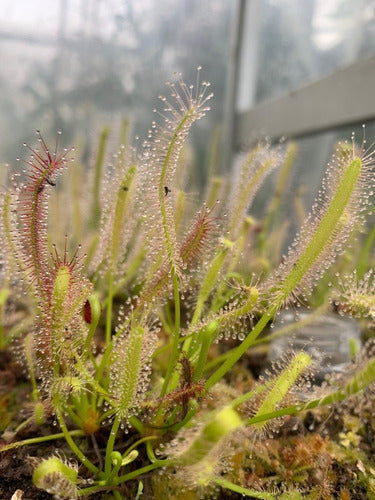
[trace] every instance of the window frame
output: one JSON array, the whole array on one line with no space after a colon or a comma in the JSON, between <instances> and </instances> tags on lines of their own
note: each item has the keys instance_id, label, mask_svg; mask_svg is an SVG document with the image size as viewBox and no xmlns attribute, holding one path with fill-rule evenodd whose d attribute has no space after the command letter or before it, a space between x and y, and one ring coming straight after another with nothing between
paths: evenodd
<instances>
[{"instance_id":1,"label":"window frame","mask_svg":"<svg viewBox=\"0 0 375 500\"><path fill-rule=\"evenodd\" d=\"M233 122L230 139L233 153L266 137L273 141L282 137L297 138L347 126L359 124L375 120L375 100L372 96L375 85L375 56L359 60L354 63L339 69L326 76L286 93L282 96L254 104L252 93L257 63L254 54L257 44L249 47L249 30L254 33L253 24L257 22L254 15L260 0L238 0L237 9L237 25L234 35L236 39L235 67L236 83L232 86ZM246 55L255 66L253 70L243 69ZM244 106L243 89L247 89L249 93Z\"/></svg>"}]
</instances>

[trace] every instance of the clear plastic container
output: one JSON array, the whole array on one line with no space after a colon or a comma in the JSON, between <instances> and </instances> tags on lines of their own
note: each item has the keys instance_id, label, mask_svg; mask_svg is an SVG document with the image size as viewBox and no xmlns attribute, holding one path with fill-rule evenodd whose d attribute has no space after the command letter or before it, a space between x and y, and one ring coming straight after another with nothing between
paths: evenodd
<instances>
[{"instance_id":1,"label":"clear plastic container","mask_svg":"<svg viewBox=\"0 0 375 500\"><path fill-rule=\"evenodd\" d=\"M351 352L350 341L355 342L359 349L361 342L361 332L358 322L352 318L342 317L332 313L326 313L315 318L313 312L309 310L304 309L300 310L283 310L276 316L272 333L280 333L280 337L276 338L271 341L268 358L269 362L279 359L286 351L303 351L309 354L313 359L317 368L315 382L321 382L328 373L341 372L345 369L345 365L351 360ZM291 328L297 322L302 323L295 328ZM281 335L284 329L286 335Z\"/></svg>"}]
</instances>

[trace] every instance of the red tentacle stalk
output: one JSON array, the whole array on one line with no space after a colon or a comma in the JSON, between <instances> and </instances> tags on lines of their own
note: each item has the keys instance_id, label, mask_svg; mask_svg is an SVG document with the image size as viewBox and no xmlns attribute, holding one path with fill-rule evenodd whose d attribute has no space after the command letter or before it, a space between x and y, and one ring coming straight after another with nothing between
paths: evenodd
<instances>
[{"instance_id":1,"label":"red tentacle stalk","mask_svg":"<svg viewBox=\"0 0 375 500\"><path fill-rule=\"evenodd\" d=\"M46 298L51 284L51 280L48 265L46 241L47 211L48 190L46 186L54 186L57 175L66 165L68 151L64 150L62 153L58 153L58 135L52 153L38 130L37 130L40 149L32 149L29 145L24 144L31 152L30 160L21 160L29 167L22 172L27 179L18 189L19 193L18 204L18 230L23 254L21 257L29 271L29 278L35 285L42 298Z\"/></svg>"}]
</instances>

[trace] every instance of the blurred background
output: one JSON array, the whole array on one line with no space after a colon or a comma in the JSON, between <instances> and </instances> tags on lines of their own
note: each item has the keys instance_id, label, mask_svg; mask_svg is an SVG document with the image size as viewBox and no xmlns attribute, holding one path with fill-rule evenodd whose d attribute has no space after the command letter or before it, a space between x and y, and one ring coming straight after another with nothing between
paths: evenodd
<instances>
[{"instance_id":1,"label":"blurred background","mask_svg":"<svg viewBox=\"0 0 375 500\"><path fill-rule=\"evenodd\" d=\"M223 105L228 61L230 57L230 37L235 2L225 0L95 0L2 0L0 14L0 140L0 157L2 161L13 161L20 152L23 141L35 142L35 129L41 129L44 134L54 137L57 129L62 129L65 143L80 141L88 148L96 142L99 129L105 125L116 131L123 116L130 121L133 136L144 137L154 117L152 110L159 105L157 95L167 93L165 82L173 78L175 72L181 73L185 81L195 81L197 65L203 66L202 78L211 81L216 96L212 111L201 126L208 134L216 124L223 119Z\"/></svg>"},{"instance_id":2,"label":"blurred background","mask_svg":"<svg viewBox=\"0 0 375 500\"><path fill-rule=\"evenodd\" d=\"M188 82L195 82L197 65L202 65L202 78L211 82L214 98L211 103L212 109L192 138L196 164L201 172L207 167L209 144L218 143L220 170L228 172L242 149L265 136L276 142L285 137L296 139L298 150L292 189L296 190L303 186L306 206L310 204L337 138L349 137L354 129L361 142L363 121L367 124L366 135L374 138L375 100L373 94L375 82L375 1L363 0L136 0L2 0L0 14L0 161L14 164L15 158L23 153L22 142L35 143L35 129L40 129L47 138L54 138L57 129L62 129L65 144L82 144L82 157L90 158L96 146L100 129L107 124L115 132L124 118L130 121L132 137L145 137L153 117L152 111L158 104L157 95L166 93L165 84L177 71Z\"/></svg>"}]
</instances>

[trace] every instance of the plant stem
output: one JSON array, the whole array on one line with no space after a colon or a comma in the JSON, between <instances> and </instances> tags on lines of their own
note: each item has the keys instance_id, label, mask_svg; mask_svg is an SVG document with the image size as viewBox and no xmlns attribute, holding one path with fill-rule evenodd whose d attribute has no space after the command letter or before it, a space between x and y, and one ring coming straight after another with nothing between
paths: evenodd
<instances>
[{"instance_id":1,"label":"plant stem","mask_svg":"<svg viewBox=\"0 0 375 500\"><path fill-rule=\"evenodd\" d=\"M200 344L200 348L199 355L195 368L194 375L194 380L198 380L202 377L204 369L206 363L209 350L213 336L218 327L218 322L212 321L208 326L203 328L199 335L198 340L198 344Z\"/></svg>"},{"instance_id":2,"label":"plant stem","mask_svg":"<svg viewBox=\"0 0 375 500\"><path fill-rule=\"evenodd\" d=\"M102 170L110 129L109 131L109 127L104 127L101 132L99 142L99 146L96 159L94 171L93 199L92 201L93 205L92 210L92 223L93 227L98 227L100 216L101 207L100 198L100 186L102 175Z\"/></svg>"},{"instance_id":3,"label":"plant stem","mask_svg":"<svg viewBox=\"0 0 375 500\"><path fill-rule=\"evenodd\" d=\"M275 500L276 496L272 494L258 491L242 487L235 484L221 477L213 476L210 480L225 489L228 489L232 491L240 494L244 496L264 500Z\"/></svg>"},{"instance_id":4,"label":"plant stem","mask_svg":"<svg viewBox=\"0 0 375 500\"><path fill-rule=\"evenodd\" d=\"M148 443L149 441L157 439L157 436L147 436L138 440L132 445L124 452L123 456L127 456L132 450L136 448L141 444L145 442Z\"/></svg>"},{"instance_id":5,"label":"plant stem","mask_svg":"<svg viewBox=\"0 0 375 500\"><path fill-rule=\"evenodd\" d=\"M141 475L151 471L158 468L166 467L174 464L172 460L161 460L153 463L136 470L124 475L119 477L116 482L119 484L124 482L135 478Z\"/></svg>"},{"instance_id":6,"label":"plant stem","mask_svg":"<svg viewBox=\"0 0 375 500\"><path fill-rule=\"evenodd\" d=\"M161 398L166 394L177 360L179 352L180 326L180 301L178 281L178 277L176 272L173 267L171 272L172 276L174 293L175 315L173 336L171 352L166 375L164 381L160 395Z\"/></svg>"},{"instance_id":7,"label":"plant stem","mask_svg":"<svg viewBox=\"0 0 375 500\"><path fill-rule=\"evenodd\" d=\"M115 441L116 437L120 424L121 420L118 414L117 414L113 423L108 440L106 449L105 462L105 473L107 477L110 473L111 471L111 455L113 451Z\"/></svg>"},{"instance_id":8,"label":"plant stem","mask_svg":"<svg viewBox=\"0 0 375 500\"><path fill-rule=\"evenodd\" d=\"M117 490L113 489L116 487L101 486L103 485L99 484L97 485L92 486L85 488L79 489L78 492L78 496L81 497L87 496L95 493L99 493L101 491L105 491L112 490L113 492ZM123 500L121 496L119 500Z\"/></svg>"},{"instance_id":9,"label":"plant stem","mask_svg":"<svg viewBox=\"0 0 375 500\"><path fill-rule=\"evenodd\" d=\"M61 410L58 404L56 404L55 409L57 418L64 437L68 444L71 449L86 468L90 470L94 474L99 474L99 469L87 458L76 444L72 438L66 426L64 418Z\"/></svg>"},{"instance_id":10,"label":"plant stem","mask_svg":"<svg viewBox=\"0 0 375 500\"><path fill-rule=\"evenodd\" d=\"M230 355L225 361L211 376L206 383L206 389L208 390L219 381L222 379L222 378L232 367L248 349L263 330L267 324L277 311L277 306L273 303L260 319L254 328L240 345L232 351Z\"/></svg>"},{"instance_id":11,"label":"plant stem","mask_svg":"<svg viewBox=\"0 0 375 500\"><path fill-rule=\"evenodd\" d=\"M107 303L106 320L106 324L105 339L106 345L107 347L110 343L111 339L112 327L112 320L113 298L114 292L113 288L114 282L114 276L111 268L109 275L108 286Z\"/></svg>"},{"instance_id":12,"label":"plant stem","mask_svg":"<svg viewBox=\"0 0 375 500\"><path fill-rule=\"evenodd\" d=\"M31 445L49 441L61 439L65 438L65 434L63 432L61 433L53 434L45 436L27 439L6 445L0 447L0 452L6 451L17 448L23 446ZM70 436L82 437L86 434L81 430L73 430L68 432Z\"/></svg>"}]
</instances>

